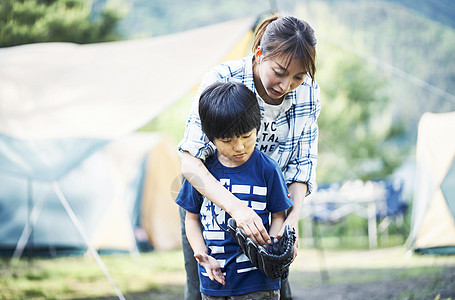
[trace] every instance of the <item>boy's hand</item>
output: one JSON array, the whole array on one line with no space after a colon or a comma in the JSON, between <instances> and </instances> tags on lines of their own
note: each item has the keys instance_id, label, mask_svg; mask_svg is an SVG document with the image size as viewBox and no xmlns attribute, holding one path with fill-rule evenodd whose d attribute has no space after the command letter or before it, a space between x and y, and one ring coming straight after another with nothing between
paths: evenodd
<instances>
[{"instance_id":1,"label":"boy's hand","mask_svg":"<svg viewBox=\"0 0 455 300\"><path fill-rule=\"evenodd\" d=\"M215 280L220 283L220 284L225 285L225 278L221 271L218 261L211 256L205 253L195 253L194 256L195 258L201 266L205 268L209 277L212 281Z\"/></svg>"},{"instance_id":2,"label":"boy's hand","mask_svg":"<svg viewBox=\"0 0 455 300\"><path fill-rule=\"evenodd\" d=\"M243 233L254 241L257 245L265 246L271 243L270 237L265 228L259 215L254 212L254 210L245 206L238 207L232 216L236 223L237 228L241 229ZM284 229L280 231L282 235Z\"/></svg>"}]
</instances>

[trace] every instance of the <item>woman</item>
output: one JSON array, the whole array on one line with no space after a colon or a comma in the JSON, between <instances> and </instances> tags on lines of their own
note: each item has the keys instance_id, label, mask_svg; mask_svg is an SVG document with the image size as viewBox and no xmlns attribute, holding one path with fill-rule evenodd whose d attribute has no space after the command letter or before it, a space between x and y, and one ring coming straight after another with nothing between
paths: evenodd
<instances>
[{"instance_id":1,"label":"woman","mask_svg":"<svg viewBox=\"0 0 455 300\"><path fill-rule=\"evenodd\" d=\"M313 189L317 156L318 127L317 121L320 112L319 87L314 79L315 72L316 42L313 29L305 22L291 16L282 17L272 16L262 22L256 29L253 46L253 56L223 63L215 67L204 75L195 97L183 138L178 147L182 155L182 174L201 194L215 203L232 216L240 229L257 243L263 245L271 242L259 216L219 183L205 168L203 161L214 152L214 145L210 143L201 128L198 113L198 104L199 96L206 87L217 81L240 81L256 94L261 110L261 127L258 135L257 148L278 162L286 180L294 205L287 211L287 217L277 238L281 237L285 225L289 225L297 230L300 212L304 199ZM182 239L185 257L185 266L187 270L187 294L194 290L198 291L197 266L182 228ZM283 285L282 290L287 289L288 293L282 294L282 299L289 299L289 286ZM195 271L190 271L192 263Z\"/></svg>"}]
</instances>

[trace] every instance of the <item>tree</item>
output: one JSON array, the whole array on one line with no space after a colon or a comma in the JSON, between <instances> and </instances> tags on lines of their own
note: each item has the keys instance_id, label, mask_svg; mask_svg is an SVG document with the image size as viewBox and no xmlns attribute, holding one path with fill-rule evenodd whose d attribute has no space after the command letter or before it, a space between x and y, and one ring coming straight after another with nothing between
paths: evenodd
<instances>
[{"instance_id":1,"label":"tree","mask_svg":"<svg viewBox=\"0 0 455 300\"><path fill-rule=\"evenodd\" d=\"M388 98L387 94L383 93L386 81L358 58L347 55L341 55L334 65L327 80L321 84L323 88L323 105L319 121L320 132L318 170L318 181L342 181L350 179L358 179L367 180L386 177L392 173L394 169L400 165L409 149L400 145L400 140L403 136L405 131L404 125L394 121L391 113L387 111Z\"/></svg>"},{"instance_id":2,"label":"tree","mask_svg":"<svg viewBox=\"0 0 455 300\"><path fill-rule=\"evenodd\" d=\"M0 47L6 47L24 44L42 42L71 42L83 44L87 43L102 42L118 40L121 38L116 29L117 23L122 17L120 12L111 6L107 5L96 17L92 16L90 2L82 0L3 0L0 3Z\"/></svg>"}]
</instances>

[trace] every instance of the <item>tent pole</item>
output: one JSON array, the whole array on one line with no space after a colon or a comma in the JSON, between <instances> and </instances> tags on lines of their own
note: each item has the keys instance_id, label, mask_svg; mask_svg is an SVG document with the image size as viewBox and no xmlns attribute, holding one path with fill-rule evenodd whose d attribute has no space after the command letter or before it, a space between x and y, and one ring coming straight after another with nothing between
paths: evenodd
<instances>
[{"instance_id":1,"label":"tent pole","mask_svg":"<svg viewBox=\"0 0 455 300\"><path fill-rule=\"evenodd\" d=\"M125 300L125 298L117 286L114 280L111 276L104 263L95 248L91 244L77 217L62 192L58 183L55 181L52 182L52 186L58 197L60 201L64 207L68 215L78 231L87 247L89 252L93 256L107 278L110 282L114 289L116 293L118 298L122 300Z\"/></svg>"},{"instance_id":2,"label":"tent pole","mask_svg":"<svg viewBox=\"0 0 455 300\"><path fill-rule=\"evenodd\" d=\"M23 252L26 244L30 236L33 229L33 225L35 224L44 204L47 193L48 195L49 189L47 192L39 195L30 213L29 214L27 222L17 244L16 248L13 254L12 259L15 263L19 259ZM32 199L32 196L29 195L29 199Z\"/></svg>"},{"instance_id":3,"label":"tent pole","mask_svg":"<svg viewBox=\"0 0 455 300\"><path fill-rule=\"evenodd\" d=\"M31 213L33 205L33 182L31 178L28 178L27 183L27 195L28 193L27 202L27 214L28 212L27 225L30 229L31 227L30 234L30 235L28 239L30 245L27 252L28 260L30 261L33 254L34 246L34 240L33 236L34 236L32 228L33 228L31 217Z\"/></svg>"}]
</instances>

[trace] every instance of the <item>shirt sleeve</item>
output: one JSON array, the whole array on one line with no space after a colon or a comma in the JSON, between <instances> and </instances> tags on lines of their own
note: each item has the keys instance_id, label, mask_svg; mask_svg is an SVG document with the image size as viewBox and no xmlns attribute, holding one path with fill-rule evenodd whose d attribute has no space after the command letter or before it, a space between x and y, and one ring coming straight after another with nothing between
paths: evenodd
<instances>
[{"instance_id":1,"label":"shirt sleeve","mask_svg":"<svg viewBox=\"0 0 455 300\"><path fill-rule=\"evenodd\" d=\"M177 197L176 198L175 202L180 206L186 210L192 213L199 214L202 203L202 195L184 178L181 188Z\"/></svg>"},{"instance_id":2,"label":"shirt sleeve","mask_svg":"<svg viewBox=\"0 0 455 300\"><path fill-rule=\"evenodd\" d=\"M316 171L318 151L318 136L319 132L317 120L319 116L321 107L320 100L320 89L316 82L312 89L309 101L312 101L312 109L300 136L296 146L292 154L289 162L283 172L287 183L289 184L293 182L301 182L306 183L308 187L307 196L313 191L316 175Z\"/></svg>"}]
</instances>

